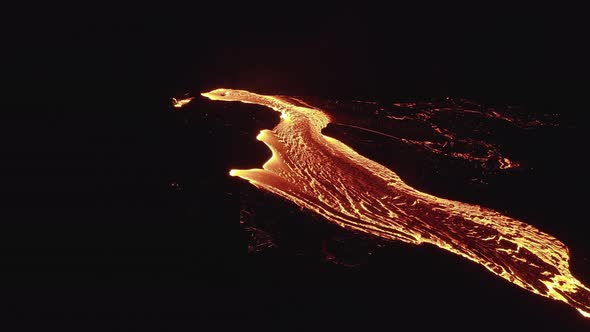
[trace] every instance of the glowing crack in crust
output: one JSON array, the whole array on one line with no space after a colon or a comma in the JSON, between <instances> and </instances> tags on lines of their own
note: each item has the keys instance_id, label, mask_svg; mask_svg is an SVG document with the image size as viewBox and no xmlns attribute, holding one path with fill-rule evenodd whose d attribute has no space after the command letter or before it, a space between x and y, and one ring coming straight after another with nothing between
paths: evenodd
<instances>
[{"instance_id":1,"label":"glowing crack in crust","mask_svg":"<svg viewBox=\"0 0 590 332\"><path fill-rule=\"evenodd\" d=\"M338 140L323 135L320 131L330 123L330 118L322 111L289 97L260 95L242 90L217 89L202 95L213 100L232 101L262 105L281 113L281 122L272 130L262 130L257 138L270 148L272 156L261 169L231 170L230 175L244 178L257 187L274 193L318 213L327 219L345 228L364 232L383 238L415 244L428 243L447 250L480 264L493 273L531 292L566 303L575 308L585 317L590 317L590 290L572 275L569 269L569 250L562 242L530 225L487 208L441 198L419 191L404 183L396 173L376 162L362 156Z\"/></svg>"}]
</instances>

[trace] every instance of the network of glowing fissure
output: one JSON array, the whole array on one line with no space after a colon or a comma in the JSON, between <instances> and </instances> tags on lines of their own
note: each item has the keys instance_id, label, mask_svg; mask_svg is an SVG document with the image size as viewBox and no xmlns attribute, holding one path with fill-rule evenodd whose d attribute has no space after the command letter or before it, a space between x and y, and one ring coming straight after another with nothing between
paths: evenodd
<instances>
[{"instance_id":1,"label":"network of glowing fissure","mask_svg":"<svg viewBox=\"0 0 590 332\"><path fill-rule=\"evenodd\" d=\"M242 90L217 89L202 95L213 100L232 101L262 105L281 113L281 122L272 130L262 130L257 138L270 148L272 156L261 169L231 170L230 175L245 179L255 186L288 199L300 206L316 212L328 220L346 228L371 234L385 239L398 240L413 244L429 243L480 264L493 273L531 292L569 304L586 317L590 317L590 289L573 276L569 269L569 250L562 242L530 225L487 208L441 198L416 190L405 183L397 174L380 164L362 156L341 142L322 134L321 130L329 124L330 118L321 110L289 97L261 95Z\"/></svg>"},{"instance_id":2,"label":"network of glowing fissure","mask_svg":"<svg viewBox=\"0 0 590 332\"><path fill-rule=\"evenodd\" d=\"M462 161L469 168L478 169L487 174L494 173L498 170L508 170L523 167L520 162L507 154L499 143L504 138L497 135L489 128L504 128L508 131L557 126L557 114L532 115L523 112L517 108L485 106L466 99L446 97L428 101L405 103L383 103L368 101L354 100L350 103L343 103L339 100L317 99L313 101L316 107L336 116L332 124L345 131L361 130L369 133L381 135L402 145L412 146L415 150L438 156Z\"/></svg>"}]
</instances>

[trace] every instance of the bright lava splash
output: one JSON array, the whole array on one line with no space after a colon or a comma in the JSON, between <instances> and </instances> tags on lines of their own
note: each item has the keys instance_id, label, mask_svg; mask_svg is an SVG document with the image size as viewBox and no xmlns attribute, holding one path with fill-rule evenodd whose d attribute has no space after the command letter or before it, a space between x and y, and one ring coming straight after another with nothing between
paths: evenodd
<instances>
[{"instance_id":1,"label":"bright lava splash","mask_svg":"<svg viewBox=\"0 0 590 332\"><path fill-rule=\"evenodd\" d=\"M231 170L230 175L244 178L257 187L271 192L318 213L327 219L345 228L365 232L382 238L415 244L428 243L447 250L480 264L493 273L531 292L566 303L575 308L585 317L590 317L590 290L572 275L569 269L569 249L557 239L527 224L490 209L434 196L417 190L404 183L396 173L380 164L362 156L343 143L320 132L331 121L327 114L296 99L288 97L260 95L242 90L217 89L202 95L212 100L231 101L262 105L281 113L281 122L272 130L262 130L257 138L270 148L272 156L261 169Z\"/></svg>"},{"instance_id":2,"label":"bright lava splash","mask_svg":"<svg viewBox=\"0 0 590 332\"><path fill-rule=\"evenodd\" d=\"M180 108L192 101L195 98L193 97L188 97L190 98L181 99L173 98L171 100L174 108Z\"/></svg>"}]
</instances>

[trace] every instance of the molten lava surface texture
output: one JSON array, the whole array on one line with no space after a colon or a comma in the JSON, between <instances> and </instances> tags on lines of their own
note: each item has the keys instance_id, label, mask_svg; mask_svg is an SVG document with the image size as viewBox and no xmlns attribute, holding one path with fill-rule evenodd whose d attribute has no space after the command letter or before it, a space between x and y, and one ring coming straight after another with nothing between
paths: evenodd
<instances>
[{"instance_id":1,"label":"molten lava surface texture","mask_svg":"<svg viewBox=\"0 0 590 332\"><path fill-rule=\"evenodd\" d=\"M283 197L302 207L313 211L344 228L371 234L378 237L417 245L427 243L449 251L484 266L489 271L531 292L569 304L586 317L590 317L590 290L572 275L569 269L569 249L556 238L528 224L488 208L434 196L409 186L393 171L382 165L361 155L340 141L322 134L322 130L331 122L331 118L323 111L292 97L261 95L241 90L217 89L202 95L212 100L231 101L262 105L280 113L281 121L274 129L261 131L257 138L268 146L273 156L259 169L231 170L230 175L242 178L259 188ZM457 153L458 157L484 162L491 158L496 160L499 170L518 166L490 146L490 153L481 157ZM443 153L445 144L428 143L423 146L435 152ZM450 134L439 128L438 133L443 136ZM492 112L491 117L501 117Z\"/></svg>"}]
</instances>

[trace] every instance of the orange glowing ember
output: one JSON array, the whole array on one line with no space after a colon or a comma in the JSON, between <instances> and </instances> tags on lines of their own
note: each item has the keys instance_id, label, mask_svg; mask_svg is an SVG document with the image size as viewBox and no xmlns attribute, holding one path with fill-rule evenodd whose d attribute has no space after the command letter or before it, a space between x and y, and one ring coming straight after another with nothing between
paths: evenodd
<instances>
[{"instance_id":1,"label":"orange glowing ember","mask_svg":"<svg viewBox=\"0 0 590 332\"><path fill-rule=\"evenodd\" d=\"M173 107L178 108L180 108L187 104L195 98L193 97L189 97L191 98L180 99L172 98L172 101Z\"/></svg>"},{"instance_id":2,"label":"orange glowing ember","mask_svg":"<svg viewBox=\"0 0 590 332\"><path fill-rule=\"evenodd\" d=\"M530 225L487 208L441 198L416 190L408 185L393 171L359 154L338 140L323 135L321 131L331 120L325 113L290 97L258 95L244 90L217 89L202 95L212 100L233 101L262 105L281 113L281 122L272 130L262 130L257 138L270 148L272 156L261 169L231 170L230 175L244 178L257 187L274 193L318 213L327 219L345 228L368 233L382 238L416 244L428 243L447 250L482 265L491 272L531 292L566 303L575 308L585 317L590 317L590 290L572 275L569 269L569 250L562 242ZM514 167L506 158L502 163L503 168Z\"/></svg>"},{"instance_id":3,"label":"orange glowing ember","mask_svg":"<svg viewBox=\"0 0 590 332\"><path fill-rule=\"evenodd\" d=\"M512 168L520 166L507 158L503 158L499 160L500 168L501 169L507 169Z\"/></svg>"}]
</instances>

